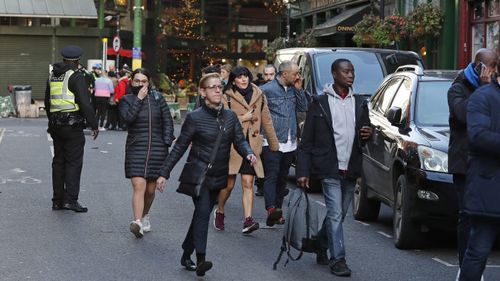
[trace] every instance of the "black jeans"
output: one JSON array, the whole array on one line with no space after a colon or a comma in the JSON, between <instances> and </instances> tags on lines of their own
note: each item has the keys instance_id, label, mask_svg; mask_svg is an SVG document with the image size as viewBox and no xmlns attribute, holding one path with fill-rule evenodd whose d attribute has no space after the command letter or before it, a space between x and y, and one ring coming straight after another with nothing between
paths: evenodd
<instances>
[{"instance_id":1,"label":"black jeans","mask_svg":"<svg viewBox=\"0 0 500 281\"><path fill-rule=\"evenodd\" d=\"M471 228L471 224L470 219L467 214L463 212L463 205L465 190L465 175L461 174L453 174L453 180L456 190L457 190L458 204L459 209L457 225L457 245L458 251L459 265L461 265L463 260L469 239Z\"/></svg>"},{"instance_id":2,"label":"black jeans","mask_svg":"<svg viewBox=\"0 0 500 281\"><path fill-rule=\"evenodd\" d=\"M107 118L105 128L114 130L115 129L120 126L118 124L119 114L118 109L118 105L109 105L108 110Z\"/></svg>"},{"instance_id":3,"label":"black jeans","mask_svg":"<svg viewBox=\"0 0 500 281\"><path fill-rule=\"evenodd\" d=\"M64 203L75 203L78 199L80 187L80 180L83 162L85 139L83 130L79 128L77 129L70 126L63 126L62 128L50 130L50 134L53 140L54 150L54 155L52 163L52 173L53 195L52 201L59 204Z\"/></svg>"},{"instance_id":4,"label":"black jeans","mask_svg":"<svg viewBox=\"0 0 500 281\"><path fill-rule=\"evenodd\" d=\"M99 127L103 127L104 126L104 122L106 118L108 108L109 104L109 97L96 97L97 109L97 120L99 124Z\"/></svg>"},{"instance_id":5,"label":"black jeans","mask_svg":"<svg viewBox=\"0 0 500 281\"><path fill-rule=\"evenodd\" d=\"M206 254L208 227L211 213L215 204L216 204L220 190L212 191L205 187L200 190L200 196L197 198L193 198L194 207L195 207L191 223L182 246L183 250L187 253L192 253L195 249L197 254Z\"/></svg>"},{"instance_id":6,"label":"black jeans","mask_svg":"<svg viewBox=\"0 0 500 281\"><path fill-rule=\"evenodd\" d=\"M295 151L286 153L270 151L269 147L265 146L263 149L262 157L264 164L265 173L264 186L264 190L265 208L267 209L272 207L281 208L282 206L284 196L290 167L292 163Z\"/></svg>"}]
</instances>

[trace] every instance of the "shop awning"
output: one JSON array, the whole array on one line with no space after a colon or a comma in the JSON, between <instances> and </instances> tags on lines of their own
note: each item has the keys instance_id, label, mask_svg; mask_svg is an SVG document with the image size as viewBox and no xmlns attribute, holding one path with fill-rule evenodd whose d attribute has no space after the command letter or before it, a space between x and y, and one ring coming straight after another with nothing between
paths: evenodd
<instances>
[{"instance_id":1,"label":"shop awning","mask_svg":"<svg viewBox=\"0 0 500 281\"><path fill-rule=\"evenodd\" d=\"M119 51L119 55L122 57L125 57L132 58L132 50L128 49L124 49L122 47ZM107 51L107 55L110 56L115 56L118 54L112 49L114 48L108 48ZM145 58L145 56L144 52L141 52L141 56L144 60Z\"/></svg>"},{"instance_id":2,"label":"shop awning","mask_svg":"<svg viewBox=\"0 0 500 281\"><path fill-rule=\"evenodd\" d=\"M371 5L366 5L350 9L349 9L330 19L324 23L314 27L313 35L316 37L329 36L338 33L354 33L354 27L358 22L362 20L363 16L371 12Z\"/></svg>"},{"instance_id":3,"label":"shop awning","mask_svg":"<svg viewBox=\"0 0 500 281\"><path fill-rule=\"evenodd\" d=\"M0 17L18 17L41 18L64 18L87 19L97 19L97 14L96 7L93 0L0 0Z\"/></svg>"}]
</instances>

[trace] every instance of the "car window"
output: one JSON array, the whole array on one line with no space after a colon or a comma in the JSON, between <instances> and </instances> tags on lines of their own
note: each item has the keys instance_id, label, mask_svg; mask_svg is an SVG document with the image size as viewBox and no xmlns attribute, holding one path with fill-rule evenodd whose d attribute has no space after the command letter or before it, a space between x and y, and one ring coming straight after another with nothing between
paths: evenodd
<instances>
[{"instance_id":1,"label":"car window","mask_svg":"<svg viewBox=\"0 0 500 281\"><path fill-rule=\"evenodd\" d=\"M422 61L416 56L408 54L402 54L395 53L391 54L381 54L382 60L384 64L387 74L390 74L396 71L396 70L399 66L408 65L417 65L421 67L422 68L424 68Z\"/></svg>"},{"instance_id":2,"label":"car window","mask_svg":"<svg viewBox=\"0 0 500 281\"><path fill-rule=\"evenodd\" d=\"M408 110L410 101L412 83L410 79L406 78L405 78L402 83L397 92L389 108L393 107L397 107L402 109L401 120L399 121L401 121L407 117Z\"/></svg>"},{"instance_id":3,"label":"car window","mask_svg":"<svg viewBox=\"0 0 500 281\"><path fill-rule=\"evenodd\" d=\"M449 126L448 120L449 116L449 109L447 101L447 93L452 83L451 79L446 81L423 81L419 83L417 91L415 110L415 120L418 125L427 126Z\"/></svg>"},{"instance_id":4,"label":"car window","mask_svg":"<svg viewBox=\"0 0 500 281\"><path fill-rule=\"evenodd\" d=\"M398 77L392 79L387 82L385 87L372 101L373 109L380 112L381 114L385 115L385 114L389 107L392 101L394 96L398 89L401 82L402 78Z\"/></svg>"},{"instance_id":5,"label":"car window","mask_svg":"<svg viewBox=\"0 0 500 281\"><path fill-rule=\"evenodd\" d=\"M311 75L311 70L309 62L306 61L305 65L304 65L302 73L302 77L304 78L304 87L308 93L308 94L312 94L312 90Z\"/></svg>"},{"instance_id":6,"label":"car window","mask_svg":"<svg viewBox=\"0 0 500 281\"><path fill-rule=\"evenodd\" d=\"M382 69L378 60L374 53L356 52L332 52L330 53L326 53L316 54L313 59L316 73L316 80L315 82L319 89L323 89L326 84L333 83L333 80L331 72L331 65L336 59L343 58L350 60L354 66L355 72L355 79L353 85L353 89L354 93L361 93L370 95L374 94L384 77Z\"/></svg>"}]
</instances>

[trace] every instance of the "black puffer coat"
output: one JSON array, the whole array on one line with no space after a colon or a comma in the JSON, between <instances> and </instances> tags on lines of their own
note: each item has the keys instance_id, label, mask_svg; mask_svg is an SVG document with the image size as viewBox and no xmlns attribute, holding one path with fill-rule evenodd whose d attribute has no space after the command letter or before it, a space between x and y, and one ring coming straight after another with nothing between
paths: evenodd
<instances>
[{"instance_id":1,"label":"black puffer coat","mask_svg":"<svg viewBox=\"0 0 500 281\"><path fill-rule=\"evenodd\" d=\"M213 189L224 188L227 184L228 169L231 144L233 144L239 154L245 158L250 154L254 154L244 136L241 125L235 113L230 110L222 109L219 111L209 107L203 102L201 107L187 114L183 124L181 133L170 153L166 159L162 168L161 167L160 175L168 179L171 171L190 145L192 144L188 159L189 162L196 158L208 164L210 156L218 135L220 120L223 125L225 132L222 138L220 146L211 169L208 170L207 177L215 177Z\"/></svg>"},{"instance_id":2,"label":"black puffer coat","mask_svg":"<svg viewBox=\"0 0 500 281\"><path fill-rule=\"evenodd\" d=\"M168 149L174 140L173 130L174 132L173 123L169 108L161 94L155 91L150 91L149 95L141 101L136 95L131 94L127 94L120 100L119 109L121 117L127 124L128 130L128 134L126 142L125 169L126 178L139 177L154 180L158 177L159 170L168 153Z\"/></svg>"}]
</instances>

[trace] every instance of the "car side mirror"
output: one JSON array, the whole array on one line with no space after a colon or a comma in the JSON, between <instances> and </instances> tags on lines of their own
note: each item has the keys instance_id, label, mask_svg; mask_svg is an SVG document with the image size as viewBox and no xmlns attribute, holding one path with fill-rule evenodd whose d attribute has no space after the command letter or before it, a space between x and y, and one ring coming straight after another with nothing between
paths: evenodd
<instances>
[{"instance_id":1,"label":"car side mirror","mask_svg":"<svg viewBox=\"0 0 500 281\"><path fill-rule=\"evenodd\" d=\"M387 114L387 118L391 125L398 127L401 125L401 121L402 109L396 106L390 108Z\"/></svg>"}]
</instances>

